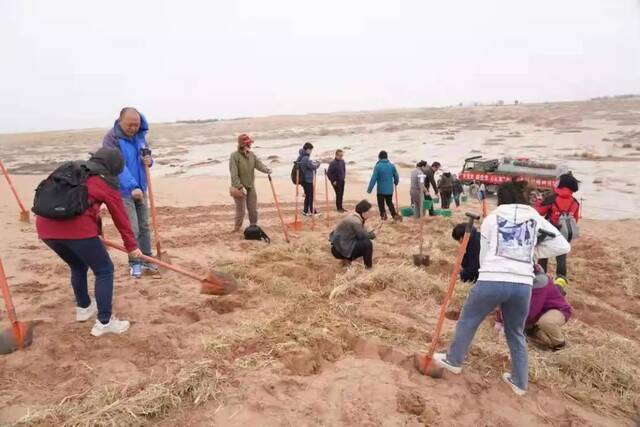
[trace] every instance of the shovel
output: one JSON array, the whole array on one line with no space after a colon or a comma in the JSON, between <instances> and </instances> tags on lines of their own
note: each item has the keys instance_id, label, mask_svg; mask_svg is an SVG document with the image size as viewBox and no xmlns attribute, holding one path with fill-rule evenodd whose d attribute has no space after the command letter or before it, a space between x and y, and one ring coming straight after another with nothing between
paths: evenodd
<instances>
[{"instance_id":1,"label":"shovel","mask_svg":"<svg viewBox=\"0 0 640 427\"><path fill-rule=\"evenodd\" d=\"M417 353L414 354L414 364L417 370L423 374L436 378L442 377L443 369L437 366L432 366L432 358L438 344L448 306L460 273L462 260L465 254L473 227L474 221L481 219L477 214L466 213L468 220L462 241L459 246L458 252L450 279L447 291L444 298L437 321L436 328L432 338L431 344L427 354Z\"/></svg>"},{"instance_id":2,"label":"shovel","mask_svg":"<svg viewBox=\"0 0 640 427\"><path fill-rule=\"evenodd\" d=\"M279 203L271 175L269 173L268 177L270 184L277 212L282 226L282 230L285 238L285 240L288 244L290 242L283 216L280 207Z\"/></svg>"},{"instance_id":3,"label":"shovel","mask_svg":"<svg viewBox=\"0 0 640 427\"><path fill-rule=\"evenodd\" d=\"M162 267L193 279L201 283L200 294L219 295L227 295L232 293L237 290L237 283L235 279L229 275L220 272L210 271L207 275L203 277L189 271L152 257L142 255L139 258L147 262L154 263ZM108 240L103 240L104 245L126 253L129 253L124 247Z\"/></svg>"},{"instance_id":4,"label":"shovel","mask_svg":"<svg viewBox=\"0 0 640 427\"><path fill-rule=\"evenodd\" d=\"M398 186L396 184L395 187L395 200L396 208L398 211L398 213L400 209L399 200ZM403 217L397 213L395 218L393 219L398 222L403 222Z\"/></svg>"},{"instance_id":5,"label":"shovel","mask_svg":"<svg viewBox=\"0 0 640 427\"><path fill-rule=\"evenodd\" d=\"M298 167L296 170L296 181L295 204L295 211L294 222L288 225L295 231L301 231L303 228L303 224L299 217L299 198L300 176L300 172Z\"/></svg>"},{"instance_id":6,"label":"shovel","mask_svg":"<svg viewBox=\"0 0 640 427\"><path fill-rule=\"evenodd\" d=\"M7 181L14 196L18 204L20 211L20 218L19 216L21 222L30 223L30 216L29 211L26 210L16 190L11 178L1 159L0 161L0 168Z\"/></svg>"},{"instance_id":7,"label":"shovel","mask_svg":"<svg viewBox=\"0 0 640 427\"><path fill-rule=\"evenodd\" d=\"M328 186L328 180L327 171L326 169L324 170L325 174L324 173L325 181L325 208L326 220L328 224L330 221L329 197Z\"/></svg>"},{"instance_id":8,"label":"shovel","mask_svg":"<svg viewBox=\"0 0 640 427\"><path fill-rule=\"evenodd\" d=\"M144 163L146 178L148 186L148 192L150 205L152 224L153 231L154 235L154 239L156 244L156 257L167 262L171 262L166 252L163 253L161 249L161 242L158 230L158 225L154 193L153 188L149 166Z\"/></svg>"},{"instance_id":9,"label":"shovel","mask_svg":"<svg viewBox=\"0 0 640 427\"><path fill-rule=\"evenodd\" d=\"M422 194L420 208L420 216L418 219L420 223L419 229L420 241L419 250L419 254L413 255L413 259L414 265L419 267L422 266L428 267L430 263L430 259L429 255L423 255L424 237L423 231L424 223L424 212L425 214L424 205L424 194Z\"/></svg>"},{"instance_id":10,"label":"shovel","mask_svg":"<svg viewBox=\"0 0 640 427\"><path fill-rule=\"evenodd\" d=\"M33 327L31 323L24 323L17 320L16 312L12 300L3 266L0 259L0 286L5 304L8 317L12 325L12 329L7 329L0 332L0 354L8 354L17 350L21 350L28 346L32 343L33 335Z\"/></svg>"}]
</instances>

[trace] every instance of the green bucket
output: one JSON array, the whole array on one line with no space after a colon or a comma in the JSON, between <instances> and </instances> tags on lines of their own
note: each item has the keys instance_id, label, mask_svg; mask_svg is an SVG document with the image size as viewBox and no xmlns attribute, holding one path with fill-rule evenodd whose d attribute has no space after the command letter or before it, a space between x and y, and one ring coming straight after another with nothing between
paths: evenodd
<instances>
[{"instance_id":1,"label":"green bucket","mask_svg":"<svg viewBox=\"0 0 640 427\"><path fill-rule=\"evenodd\" d=\"M433 205L433 201L431 200L425 199L423 202L423 209L426 211L428 211L432 209Z\"/></svg>"},{"instance_id":2,"label":"green bucket","mask_svg":"<svg viewBox=\"0 0 640 427\"><path fill-rule=\"evenodd\" d=\"M401 215L404 217L409 217L414 216L414 209L411 207L402 207L400 210Z\"/></svg>"},{"instance_id":3,"label":"green bucket","mask_svg":"<svg viewBox=\"0 0 640 427\"><path fill-rule=\"evenodd\" d=\"M451 217L452 215L452 211L448 209L439 209L434 211L435 215L440 216L447 217Z\"/></svg>"}]
</instances>

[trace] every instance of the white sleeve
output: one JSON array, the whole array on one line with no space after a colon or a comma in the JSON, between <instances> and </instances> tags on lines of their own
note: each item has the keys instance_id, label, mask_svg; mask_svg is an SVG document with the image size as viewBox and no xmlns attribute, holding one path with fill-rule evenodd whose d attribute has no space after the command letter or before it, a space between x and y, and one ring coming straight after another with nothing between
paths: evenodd
<instances>
[{"instance_id":1,"label":"white sleeve","mask_svg":"<svg viewBox=\"0 0 640 427\"><path fill-rule=\"evenodd\" d=\"M481 227L481 242L479 263L481 267L486 256L489 252L491 241L492 236L495 231L496 222L495 215L491 214L486 217L483 221Z\"/></svg>"},{"instance_id":2,"label":"white sleeve","mask_svg":"<svg viewBox=\"0 0 640 427\"><path fill-rule=\"evenodd\" d=\"M540 226L539 228L555 235L555 237L546 239L536 246L535 252L538 259L544 259L566 254L570 252L571 248L570 244L562 235L559 230L548 221L540 216L539 221Z\"/></svg>"}]
</instances>

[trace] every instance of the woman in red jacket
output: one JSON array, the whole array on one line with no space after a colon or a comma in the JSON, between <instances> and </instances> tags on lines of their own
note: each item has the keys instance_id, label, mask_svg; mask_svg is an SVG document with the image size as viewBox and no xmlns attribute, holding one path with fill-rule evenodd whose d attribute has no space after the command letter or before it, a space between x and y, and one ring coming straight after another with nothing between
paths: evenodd
<instances>
[{"instance_id":1,"label":"woman in red jacket","mask_svg":"<svg viewBox=\"0 0 640 427\"><path fill-rule=\"evenodd\" d=\"M38 237L64 261L69 265L71 272L71 282L77 303L76 312L76 320L82 323L97 314L97 320L91 331L92 336L100 336L107 333L121 334L128 330L130 323L125 320L119 320L111 314L113 289L114 267L106 249L98 237L99 233L99 211L102 204L106 205L130 255L135 258L141 255L118 189L118 175L123 171L124 161L119 150L101 148L84 164L90 175L85 183L88 189L89 208L77 217L65 220L58 220L37 216L36 223ZM87 272L90 267L95 276L95 301L89 297L87 282Z\"/></svg>"},{"instance_id":2,"label":"woman in red jacket","mask_svg":"<svg viewBox=\"0 0 640 427\"><path fill-rule=\"evenodd\" d=\"M578 180L570 172L560 176L557 187L554 189L554 193L546 198L537 202L534 207L540 215L544 217L555 226L559 227L560 218L563 213L567 213L574 217L575 221L578 222L580 218L580 204L572 195L579 190ZM564 294L567 283L567 254L556 257L556 277L555 284L559 286ZM548 259L540 259L538 262L546 273L548 264Z\"/></svg>"}]
</instances>

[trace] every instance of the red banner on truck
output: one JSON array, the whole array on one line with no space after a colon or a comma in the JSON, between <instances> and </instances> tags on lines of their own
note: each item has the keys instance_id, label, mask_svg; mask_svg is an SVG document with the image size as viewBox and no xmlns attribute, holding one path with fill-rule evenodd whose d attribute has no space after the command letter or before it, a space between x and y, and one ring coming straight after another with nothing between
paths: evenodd
<instances>
[{"instance_id":1,"label":"red banner on truck","mask_svg":"<svg viewBox=\"0 0 640 427\"><path fill-rule=\"evenodd\" d=\"M530 186L538 188L546 188L551 189L555 188L556 179L546 179L523 175L508 175L484 172L461 172L458 178L462 181L476 181L477 183L497 185L513 181L527 181Z\"/></svg>"}]
</instances>

